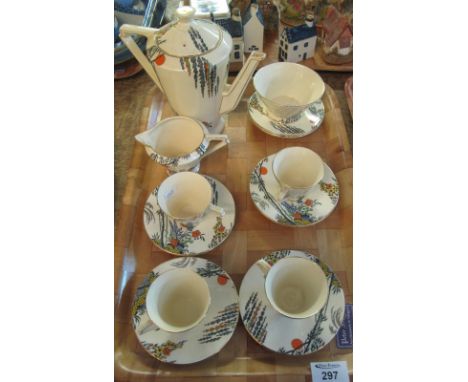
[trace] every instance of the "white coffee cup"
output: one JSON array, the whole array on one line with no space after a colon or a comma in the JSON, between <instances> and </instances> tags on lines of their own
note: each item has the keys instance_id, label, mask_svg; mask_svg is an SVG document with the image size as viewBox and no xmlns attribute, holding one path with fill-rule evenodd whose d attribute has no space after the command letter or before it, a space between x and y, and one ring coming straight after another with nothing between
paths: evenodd
<instances>
[{"instance_id":1,"label":"white coffee cup","mask_svg":"<svg viewBox=\"0 0 468 382\"><path fill-rule=\"evenodd\" d=\"M313 151L304 147L288 147L278 152L275 156L272 164L273 174L280 186L280 191L276 196L279 201L286 198L295 199L304 196L323 179L324 173L324 169L323 162L319 155Z\"/></svg>"},{"instance_id":2,"label":"white coffee cup","mask_svg":"<svg viewBox=\"0 0 468 382\"><path fill-rule=\"evenodd\" d=\"M180 172L172 175L165 179L159 187L157 195L158 204L165 214L174 219L182 221L186 223L190 222L194 224L210 209L218 213L223 216L225 213L222 207L212 205L213 191L211 185L205 177L196 173L190 172Z\"/></svg>"},{"instance_id":3,"label":"white coffee cup","mask_svg":"<svg viewBox=\"0 0 468 382\"><path fill-rule=\"evenodd\" d=\"M135 136L136 140L146 146L148 153L152 159L162 165L166 166L170 172L188 171L189 170L198 172L201 159L210 155L228 144L229 140L228 136L224 134L210 134L205 126L200 122L191 118L180 116L163 119L152 128ZM212 141L220 141L212 146Z\"/></svg>"},{"instance_id":4,"label":"white coffee cup","mask_svg":"<svg viewBox=\"0 0 468 382\"><path fill-rule=\"evenodd\" d=\"M156 278L149 288L146 297L146 307L149 318L157 327L169 332L181 332L193 328L205 317L211 302L209 287L204 279L195 272L189 269L184 268L180 269L175 269L165 272Z\"/></svg>"},{"instance_id":5,"label":"white coffee cup","mask_svg":"<svg viewBox=\"0 0 468 382\"><path fill-rule=\"evenodd\" d=\"M319 74L306 66L294 63L286 62L280 62L267 65L257 71L253 78L253 83L257 94L266 107L269 116L273 119L286 119L303 111L313 103L321 98L325 91L325 85Z\"/></svg>"},{"instance_id":6,"label":"white coffee cup","mask_svg":"<svg viewBox=\"0 0 468 382\"><path fill-rule=\"evenodd\" d=\"M306 318L318 313L325 304L328 296L328 286L326 277L320 266L316 263L307 259L296 257L287 257L277 261L272 267L264 261L260 262L266 267L262 269L266 272L265 285L265 289L268 300L276 311L290 318Z\"/></svg>"}]
</instances>

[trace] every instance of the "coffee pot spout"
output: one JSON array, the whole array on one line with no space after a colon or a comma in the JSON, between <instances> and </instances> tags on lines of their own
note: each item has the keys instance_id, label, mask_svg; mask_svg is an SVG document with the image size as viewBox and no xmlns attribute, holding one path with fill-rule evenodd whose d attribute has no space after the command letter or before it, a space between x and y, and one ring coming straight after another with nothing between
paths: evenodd
<instances>
[{"instance_id":1,"label":"coffee pot spout","mask_svg":"<svg viewBox=\"0 0 468 382\"><path fill-rule=\"evenodd\" d=\"M265 53L257 51L253 51L243 67L237 76L232 84L227 86L227 87L223 93L223 97L221 103L220 110L220 114L228 113L236 108L252 76L259 63L266 57Z\"/></svg>"}]
</instances>

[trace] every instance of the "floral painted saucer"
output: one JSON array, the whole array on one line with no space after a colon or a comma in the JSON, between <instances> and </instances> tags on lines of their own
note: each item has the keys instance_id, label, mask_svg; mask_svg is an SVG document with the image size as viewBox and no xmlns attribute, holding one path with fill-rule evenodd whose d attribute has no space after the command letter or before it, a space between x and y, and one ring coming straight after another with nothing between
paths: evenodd
<instances>
[{"instance_id":1,"label":"floral painted saucer","mask_svg":"<svg viewBox=\"0 0 468 382\"><path fill-rule=\"evenodd\" d=\"M272 167L272 163L276 154L272 154L259 162L251 174L250 179L250 193L253 201L256 206L263 215L270 220L276 223L288 226L299 227L306 227L320 222L326 218L334 209L338 203L339 195L339 186L336 177L330 168L324 162L324 176L320 183L309 191L306 195L295 200L288 200L278 201L275 197L279 192L280 186L273 174Z\"/></svg>"},{"instance_id":2,"label":"floral painted saucer","mask_svg":"<svg viewBox=\"0 0 468 382\"><path fill-rule=\"evenodd\" d=\"M185 224L168 217L159 206L157 199L158 187L151 193L146 202L144 209L144 226L147 234L154 244L166 252L176 255L190 256L202 254L210 251L219 246L229 235L233 229L235 221L235 203L232 195L226 187L219 181L211 177L204 175L209 182L213 190L213 204L223 208L225 212L224 216L218 215L220 214L209 209L206 214L196 225L190 224Z\"/></svg>"},{"instance_id":3,"label":"floral painted saucer","mask_svg":"<svg viewBox=\"0 0 468 382\"><path fill-rule=\"evenodd\" d=\"M250 117L256 126L265 133L276 137L289 138L296 138L303 137L312 133L320 127L324 118L324 106L321 100L315 102L307 109L301 113L284 120L276 121L272 119L268 116L266 107L259 98L255 92L250 98L248 102L248 109Z\"/></svg>"},{"instance_id":4,"label":"floral painted saucer","mask_svg":"<svg viewBox=\"0 0 468 382\"><path fill-rule=\"evenodd\" d=\"M227 343L232 336L239 318L239 309L238 294L234 283L228 274L216 264L203 258L188 257L168 261L161 264L152 270L146 277L137 289L132 306L132 324L139 341L148 353L159 360L167 363L182 364L188 364L198 362L219 352ZM150 285L157 277L166 271L176 268L188 268L196 272L206 280L210 291L211 302L206 315L198 325L188 330L181 332L169 332L159 328L150 320L146 308L145 299Z\"/></svg>"},{"instance_id":5,"label":"floral painted saucer","mask_svg":"<svg viewBox=\"0 0 468 382\"><path fill-rule=\"evenodd\" d=\"M240 305L240 312L245 328L255 341L272 351L290 355L303 355L310 354L319 350L328 344L336 334L343 321L345 306L345 297L340 281L330 268L318 258L306 252L294 250L284 250L271 253L255 263L247 272L242 282L239 293ZM270 265L287 256L306 258L319 264L327 277L328 289L328 295L325 305L317 314L304 319L290 318L276 311L270 303L265 292L265 280L263 268L258 262L265 261Z\"/></svg>"}]
</instances>

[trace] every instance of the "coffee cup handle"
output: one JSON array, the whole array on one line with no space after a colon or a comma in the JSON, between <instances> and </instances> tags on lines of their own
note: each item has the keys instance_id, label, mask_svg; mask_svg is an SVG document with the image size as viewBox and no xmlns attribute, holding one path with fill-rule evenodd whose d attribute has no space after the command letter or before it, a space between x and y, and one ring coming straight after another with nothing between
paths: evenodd
<instances>
[{"instance_id":1,"label":"coffee cup handle","mask_svg":"<svg viewBox=\"0 0 468 382\"><path fill-rule=\"evenodd\" d=\"M204 157L208 156L230 143L229 137L227 135L223 134L209 134L205 136L205 137L208 142L208 144L212 141L221 141L219 142L213 146L209 147L207 151L205 152Z\"/></svg>"},{"instance_id":2,"label":"coffee cup handle","mask_svg":"<svg viewBox=\"0 0 468 382\"><path fill-rule=\"evenodd\" d=\"M219 215L223 217L225 214L225 210L221 207L218 206L211 203L210 202L209 208L213 211L219 214Z\"/></svg>"},{"instance_id":3,"label":"coffee cup handle","mask_svg":"<svg viewBox=\"0 0 468 382\"><path fill-rule=\"evenodd\" d=\"M256 264L260 269L265 277L267 277L266 276L270 270L272 266L267 262L263 259L260 259L260 260L256 262Z\"/></svg>"}]
</instances>

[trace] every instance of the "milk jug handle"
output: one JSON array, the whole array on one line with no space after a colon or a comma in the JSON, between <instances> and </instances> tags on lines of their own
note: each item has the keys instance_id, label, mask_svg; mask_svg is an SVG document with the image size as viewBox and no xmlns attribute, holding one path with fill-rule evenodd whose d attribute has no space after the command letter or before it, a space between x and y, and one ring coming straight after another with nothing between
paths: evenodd
<instances>
[{"instance_id":1,"label":"milk jug handle","mask_svg":"<svg viewBox=\"0 0 468 382\"><path fill-rule=\"evenodd\" d=\"M143 36L147 38L147 39L151 39L157 29L133 25L125 24L120 27L120 38L134 56L142 66L143 68L160 89L162 93L163 91L161 84L151 63L135 42L132 36L134 34Z\"/></svg>"},{"instance_id":2,"label":"milk jug handle","mask_svg":"<svg viewBox=\"0 0 468 382\"><path fill-rule=\"evenodd\" d=\"M214 145L210 145L210 146L207 150L204 155L204 157L208 156L225 146L230 142L228 136L224 134L207 134L205 138L209 141L207 142L215 141L219 141L218 143Z\"/></svg>"}]
</instances>

